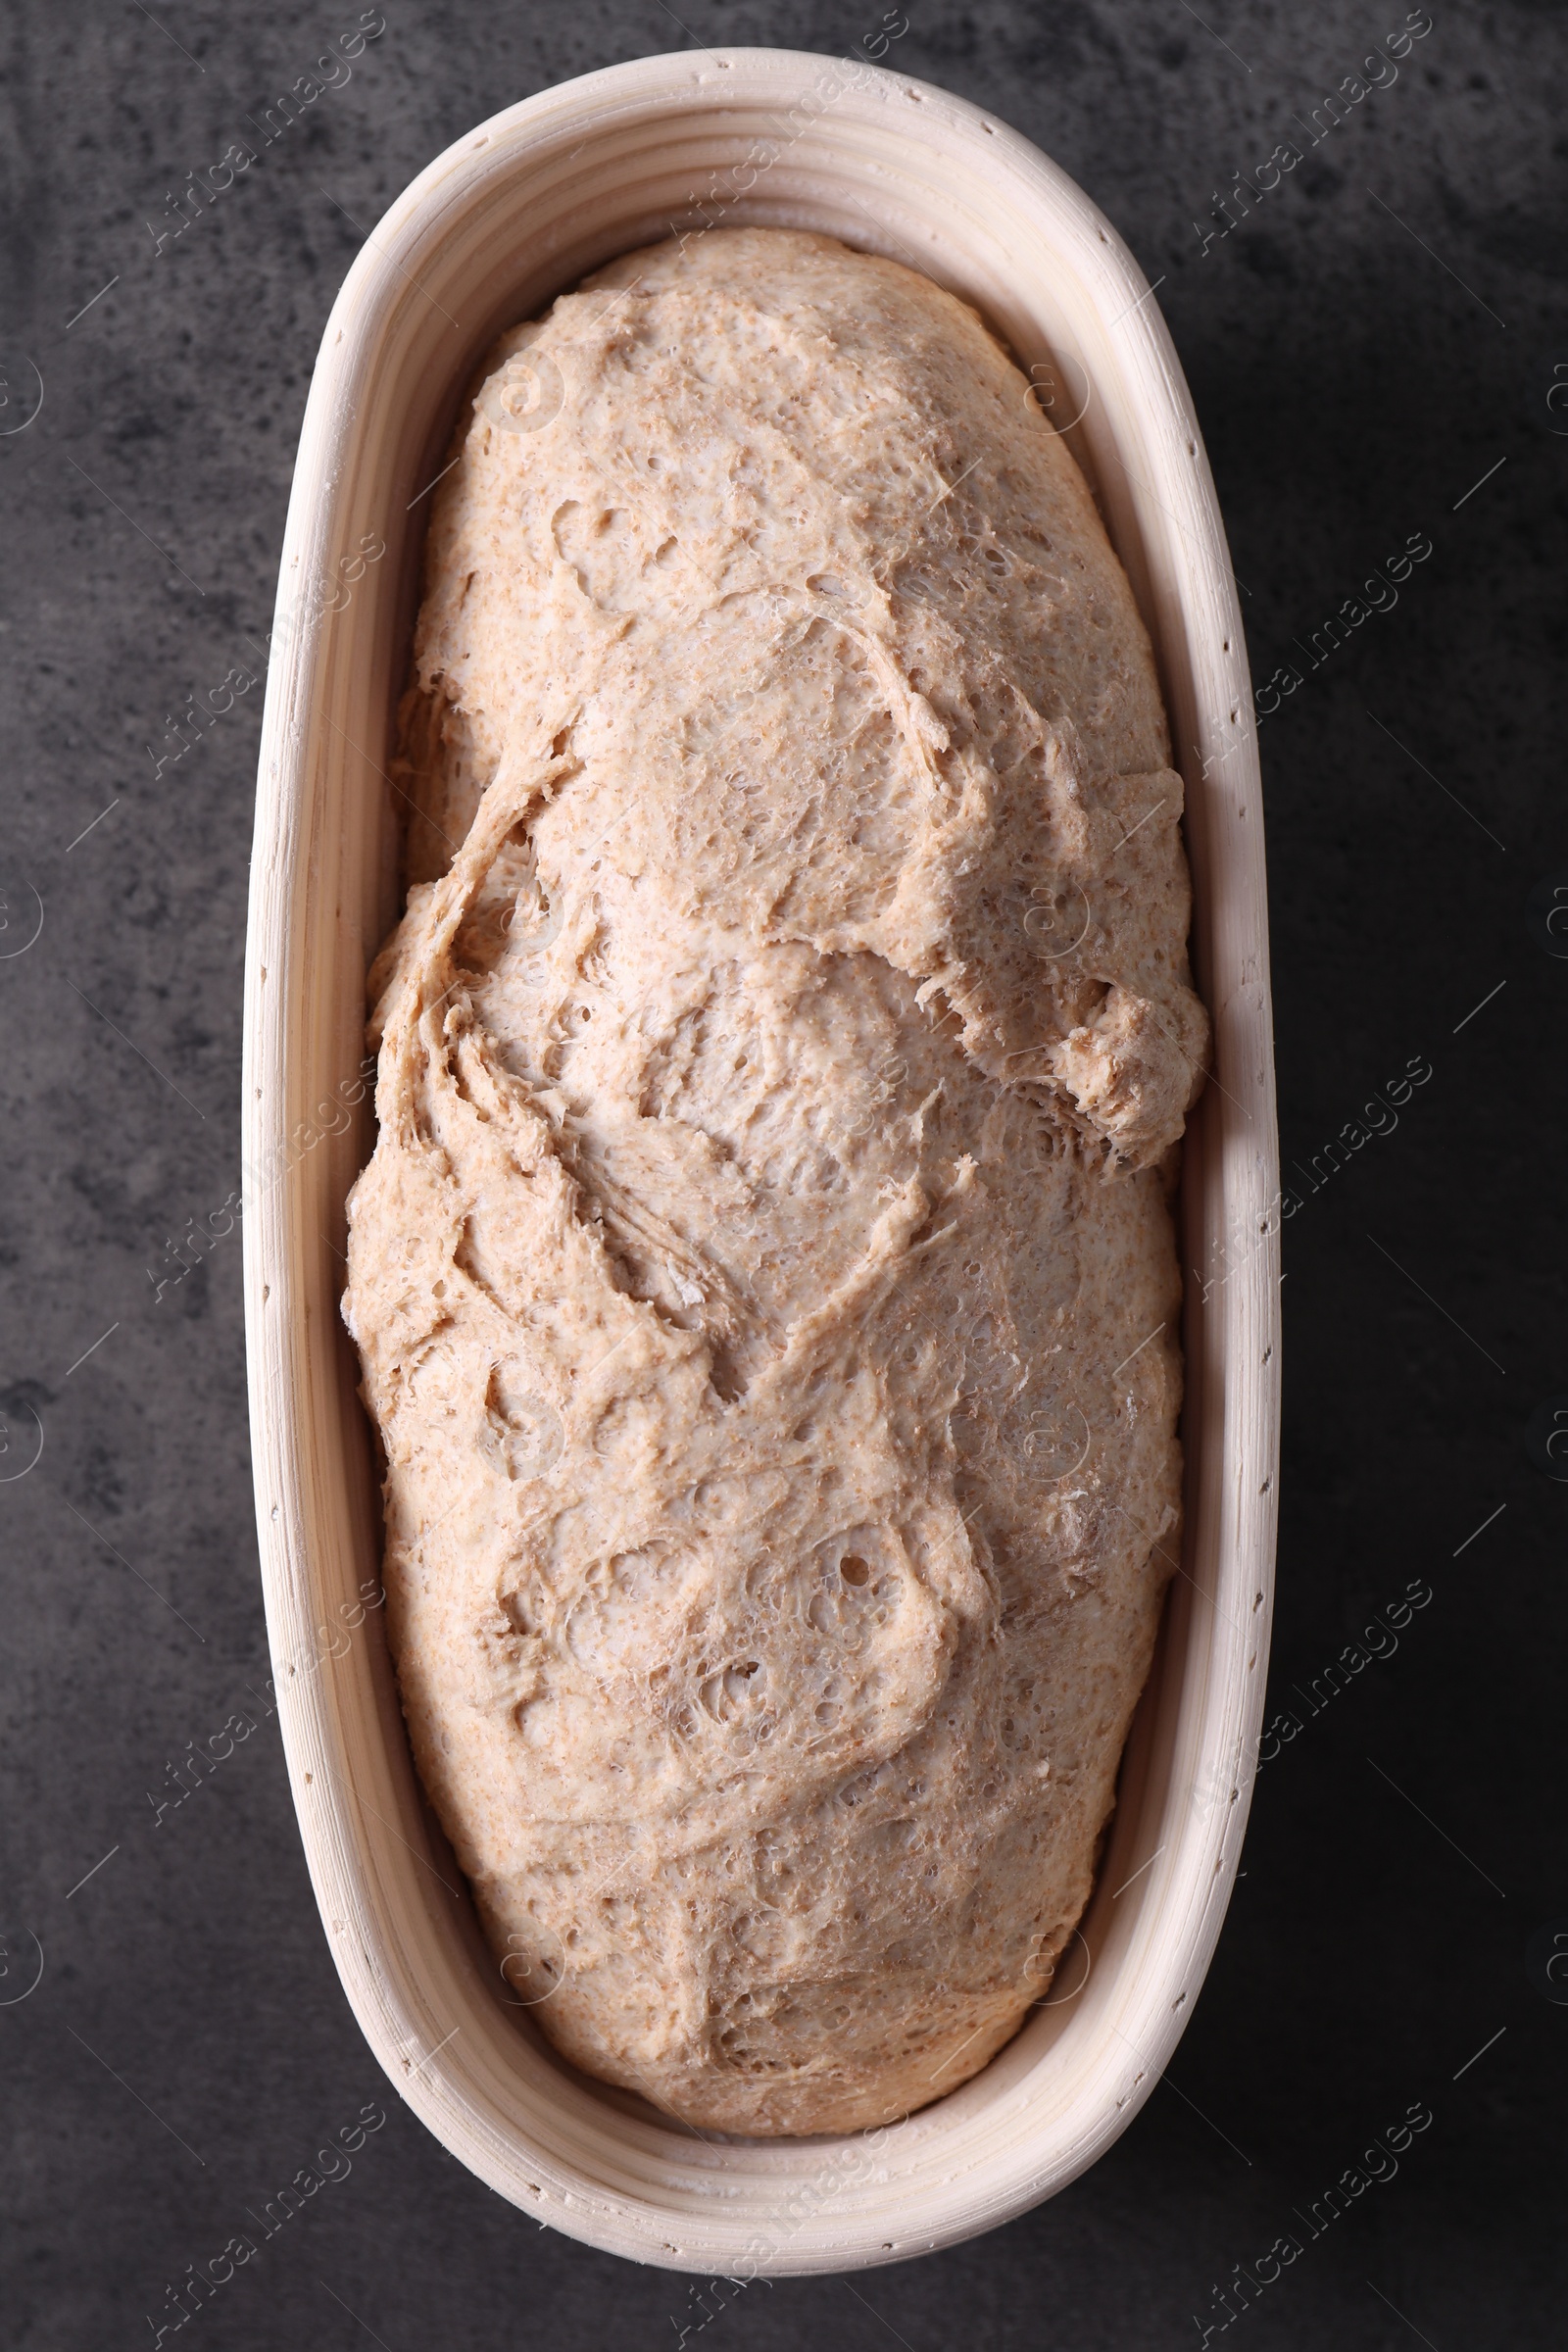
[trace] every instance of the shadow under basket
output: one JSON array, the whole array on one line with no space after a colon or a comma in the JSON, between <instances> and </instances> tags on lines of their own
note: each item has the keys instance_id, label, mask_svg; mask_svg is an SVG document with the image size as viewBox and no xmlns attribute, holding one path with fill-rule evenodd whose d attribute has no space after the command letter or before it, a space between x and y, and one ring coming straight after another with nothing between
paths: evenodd
<instances>
[{"instance_id":1,"label":"shadow under basket","mask_svg":"<svg viewBox=\"0 0 1568 2352\"><path fill-rule=\"evenodd\" d=\"M1271 1598L1279 1383L1276 1145L1260 787L1245 644L1214 489L1182 372L1146 280L1099 210L1026 140L946 92L849 60L743 48L642 59L555 88L498 115L432 163L368 238L330 316L310 394L288 516L262 748L245 972L245 1282L255 1470L266 1601L292 1792L327 1937L358 2021L398 2091L452 2153L523 2211L604 2250L716 2278L840 2271L906 2259L999 2225L1073 2180L1130 2121L1167 2064L1213 1952L1241 1847L1261 1709ZM374 1140L363 1038L365 970L396 913L399 803L389 777L396 699L406 677L430 480L445 465L465 387L496 335L620 252L715 220L826 230L853 246L910 263L974 304L1008 342L1089 478L1152 636L1187 794L1196 976L1214 1022L1214 1070L1184 1146L1183 1221L1187 1281L1186 1549L1128 1746L1097 1888L1053 1995L983 2073L910 2119L870 2134L770 2141L700 2135L577 2073L552 2052L497 1971L456 1861L416 1784L376 1601L382 1540L372 1443L340 1312L345 1198Z\"/></svg>"}]
</instances>

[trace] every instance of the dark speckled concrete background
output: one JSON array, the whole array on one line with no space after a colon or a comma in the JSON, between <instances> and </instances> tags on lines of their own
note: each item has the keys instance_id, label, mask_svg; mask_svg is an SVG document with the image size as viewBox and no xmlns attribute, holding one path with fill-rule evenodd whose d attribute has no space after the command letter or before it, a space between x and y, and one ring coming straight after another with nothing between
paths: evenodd
<instances>
[{"instance_id":1,"label":"dark speckled concrete background","mask_svg":"<svg viewBox=\"0 0 1568 2352\"><path fill-rule=\"evenodd\" d=\"M1056 2201L977 2243L904 2269L754 2288L726 2303L540 2231L446 2158L380 2079L341 1995L308 1886L271 1721L248 1473L237 1235L160 1298L174 1240L237 1189L241 956L260 694L250 691L177 762L170 723L246 665L269 625L291 462L318 339L360 231L441 147L496 108L564 76L687 40L662 0L483 9L385 0L386 31L265 160L160 255L148 224L359 12L103 0L49 11L10 0L3 75L4 926L3 1446L5 2342L37 2352L151 2343L189 2266L202 2266L368 2101L388 2120L176 2339L220 2351L617 2346L1138 2349L1219 2340L1222 2285L1290 2234L1304 2248L1222 2331L1251 2349L1559 2344L1567 2017L1546 1968L1568 1911L1561 1741L1565 1489L1538 1441L1568 1382L1562 1246L1568 965L1530 899L1568 867L1560 607L1568 437L1564 18L1546 5L1445 6L1402 63L1223 237L1214 205L1405 22L1401 3L1109 0L1099 6L914 0L891 62L993 107L1062 163L1117 221L1158 288L1206 430L1239 573L1256 680L1294 662L1303 681L1263 727L1284 1152L1301 1201L1286 1231L1287 1422L1279 1623L1269 1705L1300 1726L1262 1771L1240 1882L1212 1974L1166 2081L1111 2154ZM692 37L842 51L881 9L680 1ZM1423 533L1433 548L1398 595L1317 668L1302 647L1378 563ZM1414 2105L1433 2120L1315 2238L1303 2216ZM1412 1058L1432 1075L1332 1176L1322 1151ZM1325 1671L1413 1581L1431 1596L1331 1698ZM177 1809L171 1768L238 1715L258 1727Z\"/></svg>"}]
</instances>

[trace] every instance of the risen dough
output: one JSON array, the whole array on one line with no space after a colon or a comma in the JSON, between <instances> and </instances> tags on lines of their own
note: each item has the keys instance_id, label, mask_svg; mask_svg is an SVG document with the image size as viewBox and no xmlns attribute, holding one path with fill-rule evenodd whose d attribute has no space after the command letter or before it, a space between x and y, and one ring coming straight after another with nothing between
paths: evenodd
<instances>
[{"instance_id":1,"label":"risen dough","mask_svg":"<svg viewBox=\"0 0 1568 2352\"><path fill-rule=\"evenodd\" d=\"M477 1895L507 1984L566 2056L701 2127L752 2133L846 2130L917 2108L980 2069L1041 1996L1085 1901L1129 1716L1146 1674L1178 1514L1179 1281L1164 1192L1205 1052L1205 1018L1189 986L1181 803L1147 638L1081 475L977 316L914 272L811 234L726 229L628 257L503 341L435 511L400 783L415 804L408 910L376 971L380 1141L352 1197L348 1316L385 1449L388 1616L417 1765Z\"/></svg>"}]
</instances>

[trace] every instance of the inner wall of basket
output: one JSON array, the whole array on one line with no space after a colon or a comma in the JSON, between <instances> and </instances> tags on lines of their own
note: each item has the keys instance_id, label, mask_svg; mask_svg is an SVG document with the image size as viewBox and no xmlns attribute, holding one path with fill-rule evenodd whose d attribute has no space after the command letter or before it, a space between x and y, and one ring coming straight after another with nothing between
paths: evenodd
<instances>
[{"instance_id":1,"label":"inner wall of basket","mask_svg":"<svg viewBox=\"0 0 1568 2352\"><path fill-rule=\"evenodd\" d=\"M414 287L391 305L390 325L360 411L378 517L398 568L377 586L374 669L387 731L375 767L385 770L408 665L429 497L408 506L448 461L472 371L497 335L615 256L703 222L689 208L692 188L739 165L765 118L735 114L638 124L591 143L585 165L548 152L509 178L499 174L485 201L405 265ZM1067 305L1040 271L1021 281L1019 257L1038 238L1033 222L1009 224L947 178L911 179L906 132L871 163L863 120L852 150L821 134L799 141L758 191L725 214L726 224L811 227L918 268L980 307L1024 364L1057 355L1057 382L1072 387L1111 365L1104 350L1084 359ZM1188 1612L1179 1606L1166 1628L1129 1746L1113 1852L1129 1853L1145 1809L1162 1810ZM1092 405L1070 433L1158 644L1141 543L1127 503L1107 490L1109 416ZM362 875L368 954L401 910L387 843L399 829L392 797L368 777L382 835ZM1074 2025L1078 2003L1038 2016L978 2081L947 2101L970 2105L990 2081L1014 2078ZM1130 1901L1117 1913L1115 1945L1126 1949L1137 1916ZM1107 1866L1084 1928L1098 1945Z\"/></svg>"}]
</instances>

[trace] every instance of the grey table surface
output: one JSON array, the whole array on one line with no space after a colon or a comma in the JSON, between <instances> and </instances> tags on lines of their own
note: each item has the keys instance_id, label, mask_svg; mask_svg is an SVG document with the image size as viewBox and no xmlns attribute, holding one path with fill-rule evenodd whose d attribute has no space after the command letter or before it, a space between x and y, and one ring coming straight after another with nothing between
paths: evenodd
<instances>
[{"instance_id":1,"label":"grey table surface","mask_svg":"<svg viewBox=\"0 0 1568 2352\"><path fill-rule=\"evenodd\" d=\"M237 1190L241 971L260 691L238 692L267 633L297 430L324 318L365 229L435 152L498 107L598 65L720 38L842 53L877 30L879 6L602 0L528 10L384 0L384 31L176 241L170 206L360 13L107 0L51 12L9 0L0 356L5 728L0 992L5 1014L0 1477L4 1609L4 2340L40 2351L173 2340L178 2287L360 2116L385 2120L184 2326L212 2348L467 2345L1162 2347L1237 2331L1253 2347L1544 2346L1563 2338L1562 2108L1568 2069L1561 1677L1564 1490L1546 1441L1568 1387L1561 1223L1568 967L1549 894L1568 874L1558 597L1568 462L1564 17L1522 0L1411 13L1385 7L1180 0L911 0L888 63L982 101L1058 160L1109 213L1153 279L1196 396L1233 543L1255 679L1300 673L1262 730L1285 1170L1300 1203L1285 1230L1286 1441L1272 1714L1295 1721L1260 1774L1239 1884L1208 1983L1167 2076L1114 2150L1056 2200L975 2243L898 2269L716 2292L544 2233L447 2157L380 2077L342 1997L307 1882L270 1704L248 1464L237 1232L176 1283L180 1235ZM1431 545L1392 602L1362 584L1406 542ZM177 721L231 682L231 708L176 760ZM1330 654L1321 626L1359 595L1379 601ZM1312 2232L1315 2200L1357 2166L1347 2211ZM1370 1108L1411 1063L1431 1070L1396 1111ZM1399 2153L1369 2154L1412 2108L1431 2119ZM180 1803L180 1760L232 1747ZM1412 1585L1429 1596L1387 1638L1372 1631ZM1303 2252L1261 2286L1257 2264L1283 2235ZM1302 160L1284 175L1258 170L1289 139Z\"/></svg>"}]
</instances>

